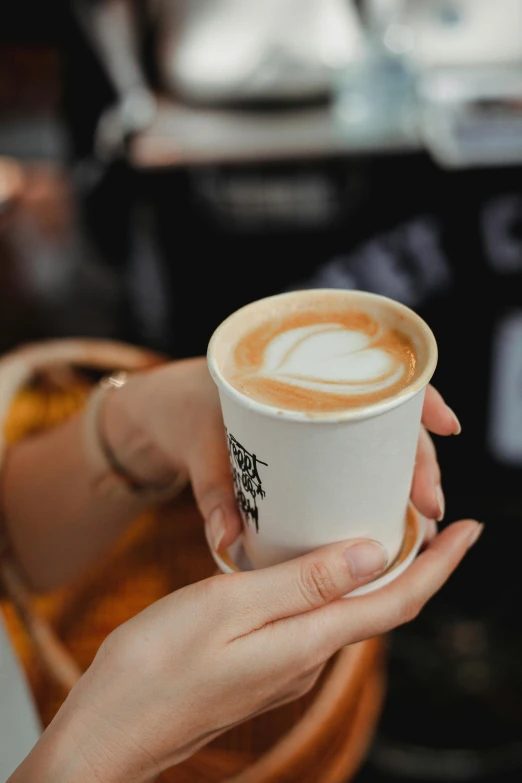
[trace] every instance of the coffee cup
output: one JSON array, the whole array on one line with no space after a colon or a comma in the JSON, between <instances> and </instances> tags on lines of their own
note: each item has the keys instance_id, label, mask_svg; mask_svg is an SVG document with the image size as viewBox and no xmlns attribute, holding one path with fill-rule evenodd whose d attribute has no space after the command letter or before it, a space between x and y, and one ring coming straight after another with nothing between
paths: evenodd
<instances>
[{"instance_id":1,"label":"coffee cup","mask_svg":"<svg viewBox=\"0 0 522 783\"><path fill-rule=\"evenodd\" d=\"M386 549L391 564L402 548L425 390L437 363L437 346L430 328L416 313L392 299L360 291L320 289L286 293L252 302L229 316L215 331L208 346L208 366L219 391L236 495L243 522L243 547L255 569L279 563L331 542L355 538L377 539Z\"/></svg>"}]
</instances>

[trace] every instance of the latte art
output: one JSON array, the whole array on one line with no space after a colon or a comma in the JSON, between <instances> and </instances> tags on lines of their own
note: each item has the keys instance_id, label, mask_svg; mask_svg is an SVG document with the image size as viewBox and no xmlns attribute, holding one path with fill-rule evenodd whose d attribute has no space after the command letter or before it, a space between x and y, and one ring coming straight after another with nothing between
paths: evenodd
<instances>
[{"instance_id":1,"label":"latte art","mask_svg":"<svg viewBox=\"0 0 522 783\"><path fill-rule=\"evenodd\" d=\"M274 339L265 350L264 360L259 372L266 377L277 379L301 388L352 395L381 390L398 382L405 372L403 364L395 357L380 348L374 348L372 338L365 334L347 329L338 324L326 324L292 329Z\"/></svg>"},{"instance_id":2,"label":"latte art","mask_svg":"<svg viewBox=\"0 0 522 783\"><path fill-rule=\"evenodd\" d=\"M412 344L407 335L396 329L389 328L366 313L354 311L346 312L314 311L292 313L267 321L241 337L236 345L225 373L229 381L238 391L261 402L286 409L312 411L329 411L365 405L398 393L414 379L416 370L416 355Z\"/></svg>"}]
</instances>

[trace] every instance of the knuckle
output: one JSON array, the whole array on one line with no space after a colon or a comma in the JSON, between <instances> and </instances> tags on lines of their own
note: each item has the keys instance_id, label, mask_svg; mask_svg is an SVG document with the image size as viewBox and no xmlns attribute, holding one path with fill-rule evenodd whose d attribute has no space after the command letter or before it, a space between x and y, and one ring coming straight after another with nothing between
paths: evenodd
<instances>
[{"instance_id":1,"label":"knuckle","mask_svg":"<svg viewBox=\"0 0 522 783\"><path fill-rule=\"evenodd\" d=\"M230 525L231 520L235 520L237 512L237 505L235 496L233 486L228 486L228 481L225 477L219 486L214 486L202 489L193 482L195 498L201 514L207 523L212 512L217 508L221 508L224 514L226 528Z\"/></svg>"},{"instance_id":2,"label":"knuckle","mask_svg":"<svg viewBox=\"0 0 522 783\"><path fill-rule=\"evenodd\" d=\"M95 660L96 662L105 661L110 661L118 657L119 647L120 647L117 638L118 629L115 629L103 640L96 653Z\"/></svg>"},{"instance_id":3,"label":"knuckle","mask_svg":"<svg viewBox=\"0 0 522 783\"><path fill-rule=\"evenodd\" d=\"M324 666L320 666L314 671L310 675L304 685L306 688L306 692L308 692L314 688L317 684L323 673Z\"/></svg>"},{"instance_id":4,"label":"knuckle","mask_svg":"<svg viewBox=\"0 0 522 783\"><path fill-rule=\"evenodd\" d=\"M95 659L97 664L111 671L145 671L154 667L154 658L148 646L140 636L136 634L124 623L109 634L99 648Z\"/></svg>"},{"instance_id":5,"label":"knuckle","mask_svg":"<svg viewBox=\"0 0 522 783\"><path fill-rule=\"evenodd\" d=\"M204 517L208 515L210 511L221 504L225 495L225 498L227 494L223 487L227 487L225 479L219 479L198 475L196 471L192 470L191 475L195 496Z\"/></svg>"},{"instance_id":6,"label":"knuckle","mask_svg":"<svg viewBox=\"0 0 522 783\"><path fill-rule=\"evenodd\" d=\"M238 600L238 597L244 596L246 589L244 578L245 574L239 573L231 574L220 574L203 581L194 586L199 591L197 595L202 607L209 616L215 615L217 617L227 616L233 613L235 614L243 602Z\"/></svg>"},{"instance_id":7,"label":"knuckle","mask_svg":"<svg viewBox=\"0 0 522 783\"><path fill-rule=\"evenodd\" d=\"M419 597L414 594L409 594L403 598L399 612L399 624L405 624L410 622L417 618L422 608L423 604Z\"/></svg>"},{"instance_id":8,"label":"knuckle","mask_svg":"<svg viewBox=\"0 0 522 783\"><path fill-rule=\"evenodd\" d=\"M300 649L298 657L294 661L295 668L294 669L295 674L301 678L306 677L319 669L322 669L331 657L334 651L330 649L331 645L323 639L323 634L320 627L316 622L311 627L311 632L308 639L300 644Z\"/></svg>"},{"instance_id":9,"label":"knuckle","mask_svg":"<svg viewBox=\"0 0 522 783\"><path fill-rule=\"evenodd\" d=\"M322 560L313 560L304 563L301 568L300 581L301 590L305 599L310 605L313 608L331 601L336 595L336 585L329 568Z\"/></svg>"},{"instance_id":10,"label":"knuckle","mask_svg":"<svg viewBox=\"0 0 522 783\"><path fill-rule=\"evenodd\" d=\"M307 695L312 689L315 683L310 680L305 680L296 687L293 692L292 697L294 699L299 699Z\"/></svg>"},{"instance_id":11,"label":"knuckle","mask_svg":"<svg viewBox=\"0 0 522 783\"><path fill-rule=\"evenodd\" d=\"M198 597L206 607L210 608L223 605L227 603L229 599L231 590L229 585L234 579L234 575L218 575L202 581L195 586L199 595Z\"/></svg>"},{"instance_id":12,"label":"knuckle","mask_svg":"<svg viewBox=\"0 0 522 783\"><path fill-rule=\"evenodd\" d=\"M315 686L322 672L322 669L315 669L304 677L294 685L293 694L293 698L300 698L308 694Z\"/></svg>"},{"instance_id":13,"label":"knuckle","mask_svg":"<svg viewBox=\"0 0 522 783\"><path fill-rule=\"evenodd\" d=\"M300 670L300 679L307 679L312 676L317 675L323 670L330 656L326 652L318 651L311 655L309 655L307 659L301 667Z\"/></svg>"}]
</instances>

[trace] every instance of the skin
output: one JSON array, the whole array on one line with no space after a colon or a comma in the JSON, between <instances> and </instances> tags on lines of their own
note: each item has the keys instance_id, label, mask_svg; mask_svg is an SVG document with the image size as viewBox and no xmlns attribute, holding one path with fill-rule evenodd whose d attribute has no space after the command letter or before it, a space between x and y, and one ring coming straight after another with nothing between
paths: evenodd
<instances>
[{"instance_id":1,"label":"skin","mask_svg":"<svg viewBox=\"0 0 522 783\"><path fill-rule=\"evenodd\" d=\"M389 630L413 618L450 575L482 530L478 523L468 520L455 523L433 538L412 566L396 581L376 593L347 600L338 600L352 589L373 579L386 568L386 554L377 542L347 540L286 563L251 573L218 576L189 586L163 598L111 633L29 756L10 779L9 783L102 781L106 783L145 783L191 754L227 728L305 693L314 683L326 660L341 647ZM100 422L115 453L134 475L152 483L183 473L189 477L211 541L232 542L241 528L235 504L218 397L202 358L178 362L132 378L125 387L107 397ZM83 448L80 418L46 435L18 444L9 454L4 477L4 503L7 527L14 551L32 584L43 589L59 585L90 563L122 532L144 503L135 497L114 499L103 495ZM432 519L440 516L440 472L428 430L443 435L456 434L460 428L456 417L432 387L427 393L411 498L423 514ZM28 476L33 491L27 492Z\"/></svg>"}]
</instances>

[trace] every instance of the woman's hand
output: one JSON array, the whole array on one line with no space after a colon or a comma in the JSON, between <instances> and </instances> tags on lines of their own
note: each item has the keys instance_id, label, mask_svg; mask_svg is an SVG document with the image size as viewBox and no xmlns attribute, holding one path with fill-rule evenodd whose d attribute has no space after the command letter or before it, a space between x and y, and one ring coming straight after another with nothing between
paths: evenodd
<instances>
[{"instance_id":1,"label":"woman's hand","mask_svg":"<svg viewBox=\"0 0 522 783\"><path fill-rule=\"evenodd\" d=\"M6 529L13 552L32 587L39 590L51 589L76 576L114 542L147 503L147 496L129 492L115 492L112 485L100 479L100 464L94 464L85 442L85 421L77 417L50 431L17 443L9 449L3 469L3 509ZM218 393L202 357L173 363L133 376L125 386L104 399L98 423L119 463L141 483L155 486L176 485L179 474L191 480L198 505L206 524L207 534L214 548L231 543L241 531L241 522L236 505ZM437 392L430 386L427 391L420 439L412 491L413 502L428 519L438 519L443 513L439 469L434 448L426 430L446 435L459 432L458 421ZM428 540L436 533L434 521L428 530Z\"/></svg>"},{"instance_id":2,"label":"woman's hand","mask_svg":"<svg viewBox=\"0 0 522 783\"><path fill-rule=\"evenodd\" d=\"M178 472L186 473L192 482L195 497L214 547L230 544L241 531L241 523L236 505L218 394L203 357L173 363L147 373L133 377L124 387L107 399L104 421L107 436L120 461L140 478L154 483ZM428 431L441 435L459 434L460 430L458 419L433 387L429 386L426 393L411 499L421 513L431 520L440 520L444 514L444 498L441 487L440 471L434 446ZM126 433L134 428L140 430L142 436L149 441L156 458L145 460L125 453Z\"/></svg>"},{"instance_id":3,"label":"woman's hand","mask_svg":"<svg viewBox=\"0 0 522 783\"><path fill-rule=\"evenodd\" d=\"M427 537L428 541L436 535L437 529L436 522L441 521L445 512L445 500L441 485L441 473L437 459L435 446L429 432L444 436L460 434L461 430L460 422L453 411L448 407L439 393L433 386L429 385L426 390L422 419L422 424L419 436L415 469L412 484L411 497L414 504L428 520Z\"/></svg>"},{"instance_id":4,"label":"woman's hand","mask_svg":"<svg viewBox=\"0 0 522 783\"><path fill-rule=\"evenodd\" d=\"M397 581L373 594L345 600L336 600L384 570L387 556L379 543L359 540L333 544L295 560L254 572L218 576L182 589L162 599L111 633L100 649L91 667L77 684L38 745L11 782L63 783L102 780L107 783L144 783L190 755L231 726L304 694L312 687L326 660L343 646L383 633L412 619L443 584L481 532L480 524L463 520L446 528Z\"/></svg>"}]
</instances>

